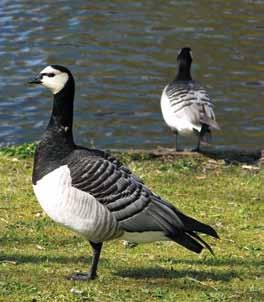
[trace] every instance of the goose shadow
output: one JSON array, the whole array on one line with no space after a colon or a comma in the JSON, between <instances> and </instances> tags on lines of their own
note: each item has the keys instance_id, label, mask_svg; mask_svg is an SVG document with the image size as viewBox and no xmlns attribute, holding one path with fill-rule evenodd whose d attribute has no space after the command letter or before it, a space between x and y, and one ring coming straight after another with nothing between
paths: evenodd
<instances>
[{"instance_id":1,"label":"goose shadow","mask_svg":"<svg viewBox=\"0 0 264 302\"><path fill-rule=\"evenodd\" d=\"M253 272L246 275L251 274L254 276L257 274L260 277L264 277L264 272L262 273L255 271L264 265L264 259L258 259L252 258L248 259L241 259L233 257L229 258L218 258L199 259L195 260L187 259L161 258L159 262L171 265L188 265L208 267L212 267L217 268L215 272L210 269L210 271L204 267L202 271L190 269L181 269L177 270L173 269L168 269L161 267L155 267L124 269L118 271L113 274L128 278L138 279L153 278L151 279L160 278L172 279L187 278L193 278L200 281L212 280L217 281L229 281L235 278L241 279L241 267L247 267L251 269L247 271ZM228 265L228 269L220 271L217 267L223 267Z\"/></svg>"},{"instance_id":2,"label":"goose shadow","mask_svg":"<svg viewBox=\"0 0 264 302\"><path fill-rule=\"evenodd\" d=\"M243 163L252 164L256 163L264 157L264 150L253 150L225 149L205 147L200 149L199 152L189 151L191 150L185 150L178 152L173 149L160 147L160 148L149 150L138 149L134 150L124 149L122 151L130 155L133 160L151 159L162 158L166 158L175 159L193 157L199 157L199 154L212 159L219 160L223 160L227 163ZM122 159L122 155L121 150L112 149L111 151L107 150Z\"/></svg>"},{"instance_id":3,"label":"goose shadow","mask_svg":"<svg viewBox=\"0 0 264 302\"><path fill-rule=\"evenodd\" d=\"M120 270L113 274L123 278L142 279L171 279L192 278L201 281L211 280L218 281L229 281L235 278L239 278L239 274L234 271L223 272L199 271L188 269L175 270L167 269L159 267L150 267L146 268L136 268Z\"/></svg>"},{"instance_id":4,"label":"goose shadow","mask_svg":"<svg viewBox=\"0 0 264 302\"><path fill-rule=\"evenodd\" d=\"M0 262L15 262L19 265L20 264L25 264L29 263L38 264L50 262L51 263L69 264L78 263L88 265L90 264L92 260L92 256L87 253L87 256L67 256L57 255L53 256L47 255L36 255L14 254L0 254ZM106 263L109 261L104 258L100 258L100 263Z\"/></svg>"},{"instance_id":5,"label":"goose shadow","mask_svg":"<svg viewBox=\"0 0 264 302\"><path fill-rule=\"evenodd\" d=\"M199 259L195 260L189 259L184 259L164 258L159 259L162 263L179 264L195 265L212 266L223 266L227 265L232 266L239 266L254 267L258 268L259 267L264 266L264 259L249 258L245 259L238 258L232 257L228 257L230 258L217 258Z\"/></svg>"},{"instance_id":6,"label":"goose shadow","mask_svg":"<svg viewBox=\"0 0 264 302\"><path fill-rule=\"evenodd\" d=\"M251 150L253 151L245 150L239 150L233 149L229 150L209 149L203 149L199 151L199 153L207 157L217 160L223 160L227 163L236 163L253 164L257 162L261 159L262 155L262 154L261 150Z\"/></svg>"}]
</instances>

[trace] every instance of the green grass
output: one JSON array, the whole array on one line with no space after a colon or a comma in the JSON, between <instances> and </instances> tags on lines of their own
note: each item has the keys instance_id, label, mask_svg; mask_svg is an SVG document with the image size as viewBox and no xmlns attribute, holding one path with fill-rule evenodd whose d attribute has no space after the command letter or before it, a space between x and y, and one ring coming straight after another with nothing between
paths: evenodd
<instances>
[{"instance_id":1,"label":"green grass","mask_svg":"<svg viewBox=\"0 0 264 302\"><path fill-rule=\"evenodd\" d=\"M107 242L104 246L99 267L99 278L91 282L81 282L67 281L64 276L74 271L87 269L91 260L91 251L89 245L84 239L54 223L43 213L33 194L31 186L32 154L35 145L25 145L18 148L0 150L0 302L24 302L105 301L139 301L204 301L217 302L238 301L243 302L264 301L264 198L263 194L264 170L248 170L239 165L229 166L208 159L165 161L142 156L137 158L121 154L122 160L157 193L173 203L184 212L215 227L222 240L208 239L215 252L215 258L207 250L198 256L171 242L165 242L142 245L127 250L120 241Z\"/></svg>"}]
</instances>

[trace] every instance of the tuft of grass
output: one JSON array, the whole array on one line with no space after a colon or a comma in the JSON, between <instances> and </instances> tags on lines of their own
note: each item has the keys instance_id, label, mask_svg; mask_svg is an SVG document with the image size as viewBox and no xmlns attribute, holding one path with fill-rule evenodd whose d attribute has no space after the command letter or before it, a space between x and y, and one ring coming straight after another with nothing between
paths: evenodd
<instances>
[{"instance_id":1,"label":"tuft of grass","mask_svg":"<svg viewBox=\"0 0 264 302\"><path fill-rule=\"evenodd\" d=\"M118 156L155 192L168 200L187 214L213 226L219 233L221 240L205 238L215 251L215 258L206 250L200 255L193 254L173 242L158 242L150 244L140 245L132 249L126 249L120 241L106 242L104 246L98 272L99 278L92 282L78 282L65 280L64 276L74 271L86 271L91 262L91 253L89 245L84 239L51 221L42 211L33 194L31 186L32 156L34 145L29 144L0 151L0 302L40 302L123 301L131 302L186 301L229 302L233 301L250 302L264 301L264 242L263 237L264 225L263 220L264 212L263 193L264 173L263 169L244 169L242 165L228 166L222 162L205 159L187 159L169 160L157 159L146 156L132 156L124 153Z\"/></svg>"},{"instance_id":2,"label":"tuft of grass","mask_svg":"<svg viewBox=\"0 0 264 302\"><path fill-rule=\"evenodd\" d=\"M8 146L0 148L0 155L5 156L11 156L21 158L19 159L31 158L34 154L36 147L36 143L26 143L18 146L16 145Z\"/></svg>"}]
</instances>

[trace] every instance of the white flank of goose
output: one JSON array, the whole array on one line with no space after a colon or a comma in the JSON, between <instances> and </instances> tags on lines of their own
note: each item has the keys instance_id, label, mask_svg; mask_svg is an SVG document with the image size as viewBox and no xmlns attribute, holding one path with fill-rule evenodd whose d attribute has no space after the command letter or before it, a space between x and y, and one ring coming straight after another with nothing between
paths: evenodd
<instances>
[{"instance_id":1,"label":"white flank of goose","mask_svg":"<svg viewBox=\"0 0 264 302\"><path fill-rule=\"evenodd\" d=\"M42 70L37 78L29 83L40 84L49 89L53 94L53 110L47 127L35 151L33 174L32 178L34 191L37 198L44 211L56 222L80 234L90 242L93 250L93 257L91 267L87 273L73 273L68 278L74 280L87 280L95 278L101 250L104 241L115 239L129 240L135 242L149 242L157 240L172 240L192 251L199 253L205 247L212 251L209 245L198 236L199 232L218 238L216 231L211 227L185 215L172 205L150 191L132 172L116 159L109 154L102 151L79 146L74 143L72 129L73 119L74 79L71 73L67 68L57 65L51 65Z\"/></svg>"}]
</instances>

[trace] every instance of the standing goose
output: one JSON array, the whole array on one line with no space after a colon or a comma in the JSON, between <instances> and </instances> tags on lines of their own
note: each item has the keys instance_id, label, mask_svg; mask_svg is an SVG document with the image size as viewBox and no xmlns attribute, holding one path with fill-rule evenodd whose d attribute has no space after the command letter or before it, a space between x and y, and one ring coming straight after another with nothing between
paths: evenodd
<instances>
[{"instance_id":1,"label":"standing goose","mask_svg":"<svg viewBox=\"0 0 264 302\"><path fill-rule=\"evenodd\" d=\"M198 231L217 238L219 237L213 228L185 215L173 206L150 191L131 171L110 155L102 151L78 146L74 143L72 131L74 91L74 80L70 71L64 67L56 65L51 65L42 70L37 78L29 83L40 84L48 88L54 96L52 113L47 128L38 145L35 154L32 180L35 194L44 211L55 221L71 229L84 236L91 244L93 251L93 257L90 269L87 273L74 273L67 278L73 280L87 280L95 278L102 245L104 241L118 238L135 242L149 242L157 240L172 240L192 251L199 253L205 247L212 251L209 245L197 235Z\"/></svg>"},{"instance_id":2,"label":"standing goose","mask_svg":"<svg viewBox=\"0 0 264 302\"><path fill-rule=\"evenodd\" d=\"M213 109L213 105L205 89L192 80L191 73L191 63L192 65L191 49L186 47L187 48L182 48L177 58L178 66L178 72L174 80L164 88L161 98L161 108L163 117L166 123L176 135L176 151L178 151L178 135L188 136L194 134L198 135L198 143L195 151L200 151L200 142L203 141L208 142L211 136L211 129L220 129L215 119L215 115Z\"/></svg>"}]
</instances>

